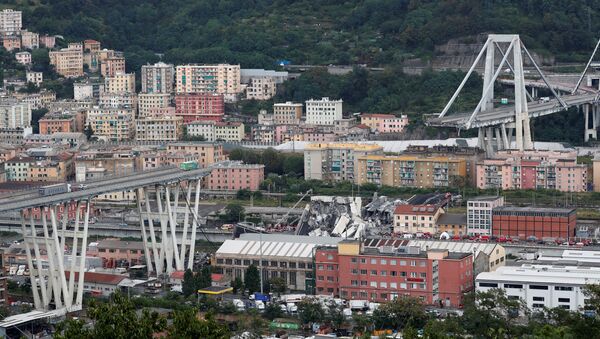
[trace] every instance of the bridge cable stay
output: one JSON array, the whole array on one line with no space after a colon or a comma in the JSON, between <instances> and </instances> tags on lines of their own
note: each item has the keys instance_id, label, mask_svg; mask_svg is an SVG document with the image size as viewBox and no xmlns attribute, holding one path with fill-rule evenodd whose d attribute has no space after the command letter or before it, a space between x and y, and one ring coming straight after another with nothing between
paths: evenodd
<instances>
[{"instance_id":1,"label":"bridge cable stay","mask_svg":"<svg viewBox=\"0 0 600 339\"><path fill-rule=\"evenodd\" d=\"M494 42L495 45L497 50L498 50L502 57L506 56L505 55L504 51L501 48L497 42ZM506 61L507 65L513 74L515 74L515 71L512 65L509 60ZM530 101L534 101L534 99L530 94L528 91L525 92Z\"/></svg>"},{"instance_id":2,"label":"bridge cable stay","mask_svg":"<svg viewBox=\"0 0 600 339\"><path fill-rule=\"evenodd\" d=\"M569 108L566 104L549 83L539 67L529 52L525 45L521 45L522 48L526 53L528 57L542 78L544 82L548 87L554 96L559 102L564 109L566 110Z\"/></svg>"},{"instance_id":3,"label":"bridge cable stay","mask_svg":"<svg viewBox=\"0 0 600 339\"><path fill-rule=\"evenodd\" d=\"M195 210L193 209L191 204L187 196L184 196L184 198L186 205L191 213L193 220L194 223L200 231L205 238L209 244L215 248L219 247L212 241L210 239L206 233L203 227L200 226L200 221L198 220L197 209ZM179 180L178 184L181 188L181 183ZM194 235L192 240L195 242L195 237ZM189 258L193 261L193 257ZM198 193L196 194L199 194L199 190Z\"/></svg>"},{"instance_id":4,"label":"bridge cable stay","mask_svg":"<svg viewBox=\"0 0 600 339\"><path fill-rule=\"evenodd\" d=\"M599 39L594 49L592 54L589 59L584 70L578 80L576 85L572 91L571 94L575 94L579 88L580 85L592 62L595 55L600 45L600 39Z\"/></svg>"}]
</instances>

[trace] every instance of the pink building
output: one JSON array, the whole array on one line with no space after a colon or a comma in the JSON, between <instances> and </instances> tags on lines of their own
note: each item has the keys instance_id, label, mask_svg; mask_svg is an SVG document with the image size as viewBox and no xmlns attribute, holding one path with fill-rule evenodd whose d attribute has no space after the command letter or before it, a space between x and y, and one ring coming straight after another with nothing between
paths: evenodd
<instances>
[{"instance_id":1,"label":"pink building","mask_svg":"<svg viewBox=\"0 0 600 339\"><path fill-rule=\"evenodd\" d=\"M210 175L204 179L206 188L210 190L232 190L236 191L242 189L254 191L258 190L260 184L264 179L264 165L252 164L244 164L240 162L228 162L213 169Z\"/></svg>"},{"instance_id":2,"label":"pink building","mask_svg":"<svg viewBox=\"0 0 600 339\"><path fill-rule=\"evenodd\" d=\"M175 97L176 115L184 117L184 123L187 123L199 120L222 121L224 113L224 97L222 94L208 93L190 93L188 94L177 94Z\"/></svg>"},{"instance_id":3,"label":"pink building","mask_svg":"<svg viewBox=\"0 0 600 339\"><path fill-rule=\"evenodd\" d=\"M492 159L486 159L477 164L476 174L477 188L484 189L497 187L504 190L519 189L554 189L565 192L582 192L587 190L587 165L577 164L577 151L501 151Z\"/></svg>"},{"instance_id":4,"label":"pink building","mask_svg":"<svg viewBox=\"0 0 600 339\"><path fill-rule=\"evenodd\" d=\"M45 48L51 49L55 47L55 36L52 36L44 35L39 37L39 44L43 47L47 47Z\"/></svg>"},{"instance_id":5,"label":"pink building","mask_svg":"<svg viewBox=\"0 0 600 339\"><path fill-rule=\"evenodd\" d=\"M335 134L332 132L327 132L319 130L304 130L303 136L303 140L305 141L314 142L331 142L335 141Z\"/></svg>"},{"instance_id":6,"label":"pink building","mask_svg":"<svg viewBox=\"0 0 600 339\"><path fill-rule=\"evenodd\" d=\"M105 239L98 242L89 244L88 255L102 258L103 266L110 268L137 265L144 261L144 251L143 242L139 241L124 241L117 239Z\"/></svg>"},{"instance_id":7,"label":"pink building","mask_svg":"<svg viewBox=\"0 0 600 339\"><path fill-rule=\"evenodd\" d=\"M361 117L361 123L369 127L372 132L385 133L401 133L405 129L409 122L407 115L401 115L400 117L390 114L362 114Z\"/></svg>"}]
</instances>

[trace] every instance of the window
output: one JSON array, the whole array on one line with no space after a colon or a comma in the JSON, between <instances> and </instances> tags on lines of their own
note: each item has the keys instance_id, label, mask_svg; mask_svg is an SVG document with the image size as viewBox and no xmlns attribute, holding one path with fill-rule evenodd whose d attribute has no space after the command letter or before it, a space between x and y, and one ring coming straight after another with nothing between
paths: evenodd
<instances>
[{"instance_id":1,"label":"window","mask_svg":"<svg viewBox=\"0 0 600 339\"><path fill-rule=\"evenodd\" d=\"M351 280L351 286L358 286L358 281L356 280Z\"/></svg>"},{"instance_id":2,"label":"window","mask_svg":"<svg viewBox=\"0 0 600 339\"><path fill-rule=\"evenodd\" d=\"M556 286L553 288L557 291L573 291L573 287L567 286Z\"/></svg>"},{"instance_id":3,"label":"window","mask_svg":"<svg viewBox=\"0 0 600 339\"><path fill-rule=\"evenodd\" d=\"M377 260L375 259L371 259L370 262L372 264L377 264Z\"/></svg>"},{"instance_id":4,"label":"window","mask_svg":"<svg viewBox=\"0 0 600 339\"><path fill-rule=\"evenodd\" d=\"M565 309L569 310L570 308L570 306L568 305L559 305L559 308Z\"/></svg>"},{"instance_id":5,"label":"window","mask_svg":"<svg viewBox=\"0 0 600 339\"><path fill-rule=\"evenodd\" d=\"M361 269L360 272L361 275L366 275L367 274L367 270L365 269Z\"/></svg>"},{"instance_id":6,"label":"window","mask_svg":"<svg viewBox=\"0 0 600 339\"><path fill-rule=\"evenodd\" d=\"M327 256L328 261L329 260L333 260L333 255L329 254Z\"/></svg>"},{"instance_id":7,"label":"window","mask_svg":"<svg viewBox=\"0 0 600 339\"><path fill-rule=\"evenodd\" d=\"M371 270L371 275L377 275L377 271L375 270Z\"/></svg>"},{"instance_id":8,"label":"window","mask_svg":"<svg viewBox=\"0 0 600 339\"><path fill-rule=\"evenodd\" d=\"M358 270L356 269L352 269L351 272L351 274L356 275L358 274Z\"/></svg>"},{"instance_id":9,"label":"window","mask_svg":"<svg viewBox=\"0 0 600 339\"><path fill-rule=\"evenodd\" d=\"M324 265L318 265L317 268L319 270L324 270Z\"/></svg>"},{"instance_id":10,"label":"window","mask_svg":"<svg viewBox=\"0 0 600 339\"><path fill-rule=\"evenodd\" d=\"M395 271L390 271L390 275L395 277L396 275L397 277L397 272Z\"/></svg>"},{"instance_id":11,"label":"window","mask_svg":"<svg viewBox=\"0 0 600 339\"><path fill-rule=\"evenodd\" d=\"M363 286L367 286L368 284L368 282L366 281L362 281L361 279L360 285Z\"/></svg>"},{"instance_id":12,"label":"window","mask_svg":"<svg viewBox=\"0 0 600 339\"><path fill-rule=\"evenodd\" d=\"M479 285L479 287L488 287L497 288L498 286L498 284L496 283L490 283L480 282Z\"/></svg>"},{"instance_id":13,"label":"window","mask_svg":"<svg viewBox=\"0 0 600 339\"><path fill-rule=\"evenodd\" d=\"M534 303L532 305L533 308L543 308L544 306L544 304Z\"/></svg>"},{"instance_id":14,"label":"window","mask_svg":"<svg viewBox=\"0 0 600 339\"><path fill-rule=\"evenodd\" d=\"M406 266L406 264L407 264L405 260L400 260L400 266Z\"/></svg>"},{"instance_id":15,"label":"window","mask_svg":"<svg viewBox=\"0 0 600 339\"><path fill-rule=\"evenodd\" d=\"M523 288L523 285L521 284L504 284L504 288L510 288L519 289Z\"/></svg>"},{"instance_id":16,"label":"window","mask_svg":"<svg viewBox=\"0 0 600 339\"><path fill-rule=\"evenodd\" d=\"M506 297L510 300L518 300L520 299L519 296L509 295Z\"/></svg>"},{"instance_id":17,"label":"window","mask_svg":"<svg viewBox=\"0 0 600 339\"><path fill-rule=\"evenodd\" d=\"M413 262L412 260L410 265L412 266L416 266L416 261L413 260Z\"/></svg>"},{"instance_id":18,"label":"window","mask_svg":"<svg viewBox=\"0 0 600 339\"><path fill-rule=\"evenodd\" d=\"M317 280L322 281L324 281L324 276L317 276Z\"/></svg>"},{"instance_id":19,"label":"window","mask_svg":"<svg viewBox=\"0 0 600 339\"><path fill-rule=\"evenodd\" d=\"M332 282L334 281L334 277L332 276L327 276L327 281ZM283 271L282 273L284 273Z\"/></svg>"},{"instance_id":20,"label":"window","mask_svg":"<svg viewBox=\"0 0 600 339\"><path fill-rule=\"evenodd\" d=\"M381 270L381 276L387 276L387 271L383 270L382 272Z\"/></svg>"},{"instance_id":21,"label":"window","mask_svg":"<svg viewBox=\"0 0 600 339\"><path fill-rule=\"evenodd\" d=\"M390 284L390 288L395 289L397 288L397 283L395 282L391 282Z\"/></svg>"},{"instance_id":22,"label":"window","mask_svg":"<svg viewBox=\"0 0 600 339\"><path fill-rule=\"evenodd\" d=\"M558 298L558 302L564 302L568 303L570 302L570 298Z\"/></svg>"},{"instance_id":23,"label":"window","mask_svg":"<svg viewBox=\"0 0 600 339\"><path fill-rule=\"evenodd\" d=\"M370 284L371 287L377 288L377 282L373 281L371 281Z\"/></svg>"},{"instance_id":24,"label":"window","mask_svg":"<svg viewBox=\"0 0 600 339\"><path fill-rule=\"evenodd\" d=\"M397 265L397 261L395 260L390 260L390 265Z\"/></svg>"},{"instance_id":25,"label":"window","mask_svg":"<svg viewBox=\"0 0 600 339\"><path fill-rule=\"evenodd\" d=\"M387 260L385 259L381 259L380 262L381 265L387 265Z\"/></svg>"},{"instance_id":26,"label":"window","mask_svg":"<svg viewBox=\"0 0 600 339\"><path fill-rule=\"evenodd\" d=\"M426 262L424 261L420 261L419 264L420 267L425 267L426 266Z\"/></svg>"},{"instance_id":27,"label":"window","mask_svg":"<svg viewBox=\"0 0 600 339\"><path fill-rule=\"evenodd\" d=\"M360 261L363 265L364 264L366 263L366 258L361 258Z\"/></svg>"},{"instance_id":28,"label":"window","mask_svg":"<svg viewBox=\"0 0 600 339\"><path fill-rule=\"evenodd\" d=\"M407 284L405 283L400 283L400 288L403 289L407 289Z\"/></svg>"},{"instance_id":29,"label":"window","mask_svg":"<svg viewBox=\"0 0 600 339\"><path fill-rule=\"evenodd\" d=\"M400 276L402 277L406 277L407 276L407 272L400 272Z\"/></svg>"},{"instance_id":30,"label":"window","mask_svg":"<svg viewBox=\"0 0 600 339\"><path fill-rule=\"evenodd\" d=\"M421 278L426 278L427 274L425 272L421 272L420 275Z\"/></svg>"},{"instance_id":31,"label":"window","mask_svg":"<svg viewBox=\"0 0 600 339\"><path fill-rule=\"evenodd\" d=\"M546 299L543 297L535 297L534 295L533 300L534 301L540 301L542 302Z\"/></svg>"},{"instance_id":32,"label":"window","mask_svg":"<svg viewBox=\"0 0 600 339\"><path fill-rule=\"evenodd\" d=\"M544 285L529 285L529 289L544 290L548 290L548 286Z\"/></svg>"},{"instance_id":33,"label":"window","mask_svg":"<svg viewBox=\"0 0 600 339\"><path fill-rule=\"evenodd\" d=\"M410 277L412 278L416 278L417 276L417 272L410 272Z\"/></svg>"},{"instance_id":34,"label":"window","mask_svg":"<svg viewBox=\"0 0 600 339\"><path fill-rule=\"evenodd\" d=\"M357 258L351 258L351 262L353 263L357 263L358 262Z\"/></svg>"},{"instance_id":35,"label":"window","mask_svg":"<svg viewBox=\"0 0 600 339\"><path fill-rule=\"evenodd\" d=\"M387 282L380 282L380 288L387 288L388 286L387 287Z\"/></svg>"}]
</instances>

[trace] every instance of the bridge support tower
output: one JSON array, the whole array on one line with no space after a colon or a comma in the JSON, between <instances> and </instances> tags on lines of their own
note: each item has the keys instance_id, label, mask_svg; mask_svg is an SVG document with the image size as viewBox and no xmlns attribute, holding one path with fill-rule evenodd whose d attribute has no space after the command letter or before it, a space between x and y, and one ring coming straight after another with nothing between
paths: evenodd
<instances>
[{"instance_id":1,"label":"bridge support tower","mask_svg":"<svg viewBox=\"0 0 600 339\"><path fill-rule=\"evenodd\" d=\"M597 104L587 104L582 106L584 117L584 141L587 142L591 139L597 140L597 133L598 125L600 121L600 112Z\"/></svg>"}]
</instances>

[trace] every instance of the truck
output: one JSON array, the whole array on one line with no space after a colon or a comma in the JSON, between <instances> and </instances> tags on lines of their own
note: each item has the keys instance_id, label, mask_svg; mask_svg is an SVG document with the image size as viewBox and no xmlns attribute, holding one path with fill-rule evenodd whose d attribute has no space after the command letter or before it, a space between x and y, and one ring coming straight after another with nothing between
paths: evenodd
<instances>
[{"instance_id":1,"label":"truck","mask_svg":"<svg viewBox=\"0 0 600 339\"><path fill-rule=\"evenodd\" d=\"M60 183L62 184L57 184L45 186L39 188L39 195L42 196L49 196L64 193L71 192L71 184L65 183Z\"/></svg>"},{"instance_id":2,"label":"truck","mask_svg":"<svg viewBox=\"0 0 600 339\"><path fill-rule=\"evenodd\" d=\"M270 296L266 294L262 294L258 292L256 292L248 297L250 298L248 299L253 300L266 302L270 300Z\"/></svg>"},{"instance_id":3,"label":"truck","mask_svg":"<svg viewBox=\"0 0 600 339\"><path fill-rule=\"evenodd\" d=\"M179 166L182 170L186 171L198 169L198 165L197 161L185 161L187 162L182 162Z\"/></svg>"}]
</instances>

